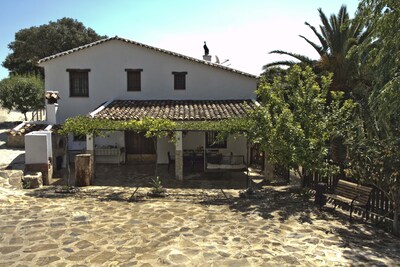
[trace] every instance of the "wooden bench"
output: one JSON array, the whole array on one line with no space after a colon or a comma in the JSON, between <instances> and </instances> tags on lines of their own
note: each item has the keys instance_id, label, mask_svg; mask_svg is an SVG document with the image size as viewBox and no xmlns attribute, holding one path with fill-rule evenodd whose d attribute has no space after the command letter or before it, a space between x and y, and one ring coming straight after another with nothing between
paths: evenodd
<instances>
[{"instance_id":1,"label":"wooden bench","mask_svg":"<svg viewBox=\"0 0 400 267\"><path fill-rule=\"evenodd\" d=\"M233 155L231 152L231 155L222 155L212 156L214 157L207 156L206 159L205 172L230 172L243 171L247 170L247 167L245 163L244 156L242 155Z\"/></svg>"},{"instance_id":2,"label":"wooden bench","mask_svg":"<svg viewBox=\"0 0 400 267\"><path fill-rule=\"evenodd\" d=\"M354 207L364 210L366 213L366 221L369 218L370 198L373 188L357 184L347 181L343 180L339 180L337 185L334 190L333 194L328 193L324 193L325 196L333 200L334 209L336 207L338 202L340 202L350 206L350 222L352 219L352 215Z\"/></svg>"}]
</instances>

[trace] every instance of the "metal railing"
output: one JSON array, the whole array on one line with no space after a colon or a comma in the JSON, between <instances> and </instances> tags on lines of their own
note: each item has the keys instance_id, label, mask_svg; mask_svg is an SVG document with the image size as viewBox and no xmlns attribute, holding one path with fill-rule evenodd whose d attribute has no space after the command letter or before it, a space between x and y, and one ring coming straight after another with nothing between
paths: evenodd
<instances>
[{"instance_id":1,"label":"metal railing","mask_svg":"<svg viewBox=\"0 0 400 267\"><path fill-rule=\"evenodd\" d=\"M44 109L40 109L32 111L31 121L42 121L46 120L46 110Z\"/></svg>"}]
</instances>

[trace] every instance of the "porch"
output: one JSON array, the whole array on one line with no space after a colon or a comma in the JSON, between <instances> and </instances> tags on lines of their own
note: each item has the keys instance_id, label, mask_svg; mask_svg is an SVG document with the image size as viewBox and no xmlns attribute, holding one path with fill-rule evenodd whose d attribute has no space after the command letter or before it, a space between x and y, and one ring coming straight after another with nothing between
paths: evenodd
<instances>
[{"instance_id":1,"label":"porch","mask_svg":"<svg viewBox=\"0 0 400 267\"><path fill-rule=\"evenodd\" d=\"M117 164L117 166L124 166L151 164L166 165L168 171L173 172L176 179L183 180L189 174L194 172L198 173L215 172L241 172L246 171L249 163L253 162L251 156L250 146L245 136L230 136L219 143L217 139L217 133L210 131L193 130L191 131L175 131L176 138L173 142L169 136L160 137L146 138L143 133L138 133L131 131L118 131L110 132L101 137L94 137L90 135L86 136L85 142L80 141L80 146L78 150L73 138L69 138L71 144L68 146L76 149L69 151L69 162L73 163L75 154L86 153L93 154L95 163ZM154 174L154 170L150 170L150 174Z\"/></svg>"}]
</instances>

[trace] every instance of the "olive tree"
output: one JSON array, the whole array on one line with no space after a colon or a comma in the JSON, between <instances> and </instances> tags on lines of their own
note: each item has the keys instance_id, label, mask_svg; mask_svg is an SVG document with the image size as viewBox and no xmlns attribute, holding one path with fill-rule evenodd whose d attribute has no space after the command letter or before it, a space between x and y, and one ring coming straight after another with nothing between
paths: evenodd
<instances>
[{"instance_id":1,"label":"olive tree","mask_svg":"<svg viewBox=\"0 0 400 267\"><path fill-rule=\"evenodd\" d=\"M349 100L343 100L343 93L337 92L332 92L333 100L328 106L326 99L332 76L317 76L310 67L302 68L296 64L283 76L277 76L272 83L262 78L257 93L261 104L252 115L252 120L256 122L252 124L250 131L255 137L255 141L259 142L272 163L286 164L297 171L303 179L303 174L300 170L299 165L311 172L317 172L321 174L335 173L339 169L328 161L329 143L332 137L341 134L341 128L346 127L353 108L353 102Z\"/></svg>"},{"instance_id":2,"label":"olive tree","mask_svg":"<svg viewBox=\"0 0 400 267\"><path fill-rule=\"evenodd\" d=\"M17 110L24 114L25 120L27 120L27 116L26 114L28 111L43 108L45 103L44 98L44 85L42 80L40 77L32 75L14 75L0 81L0 102L1 106L9 110Z\"/></svg>"}]
</instances>

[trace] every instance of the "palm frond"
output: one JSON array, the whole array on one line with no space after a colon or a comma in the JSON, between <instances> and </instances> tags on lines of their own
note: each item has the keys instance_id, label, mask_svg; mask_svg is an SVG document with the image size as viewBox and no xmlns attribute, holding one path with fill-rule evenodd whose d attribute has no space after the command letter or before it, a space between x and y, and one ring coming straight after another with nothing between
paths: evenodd
<instances>
[{"instance_id":1,"label":"palm frond","mask_svg":"<svg viewBox=\"0 0 400 267\"><path fill-rule=\"evenodd\" d=\"M328 35L324 36L326 38L324 39L328 39L330 37L328 36L333 36L333 30L328 20L328 19L324 13L321 8L318 9L320 17L320 18L322 22L323 26L321 26L321 32L323 28L324 29L323 32L324 32Z\"/></svg>"},{"instance_id":2,"label":"palm frond","mask_svg":"<svg viewBox=\"0 0 400 267\"><path fill-rule=\"evenodd\" d=\"M323 47L320 46L309 40L305 37L301 35L298 35L302 38L314 48L319 54L321 56L325 54L325 49L324 51Z\"/></svg>"},{"instance_id":3,"label":"palm frond","mask_svg":"<svg viewBox=\"0 0 400 267\"><path fill-rule=\"evenodd\" d=\"M309 64L311 64L315 61L310 58L306 56L300 54L288 52L280 50L274 50L269 53L271 54L276 54L287 55L292 57L300 61Z\"/></svg>"},{"instance_id":4,"label":"palm frond","mask_svg":"<svg viewBox=\"0 0 400 267\"><path fill-rule=\"evenodd\" d=\"M347 11L347 7L344 5L342 5L338 13L337 19L340 25L342 25L348 21L349 20L349 16Z\"/></svg>"},{"instance_id":5,"label":"palm frond","mask_svg":"<svg viewBox=\"0 0 400 267\"><path fill-rule=\"evenodd\" d=\"M322 46L325 51L328 50L328 46L326 41L324 37L318 32L317 31L314 26L311 25L307 22L305 22L305 26L306 24L314 33L318 38Z\"/></svg>"},{"instance_id":6,"label":"palm frond","mask_svg":"<svg viewBox=\"0 0 400 267\"><path fill-rule=\"evenodd\" d=\"M262 67L263 70L265 70L272 67L281 66L289 66L289 67L294 65L297 64L298 64L298 62L292 61L286 60L288 61L278 61L270 63L267 64Z\"/></svg>"}]
</instances>

